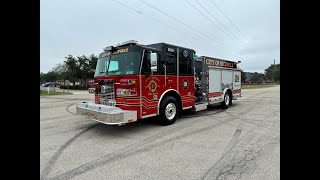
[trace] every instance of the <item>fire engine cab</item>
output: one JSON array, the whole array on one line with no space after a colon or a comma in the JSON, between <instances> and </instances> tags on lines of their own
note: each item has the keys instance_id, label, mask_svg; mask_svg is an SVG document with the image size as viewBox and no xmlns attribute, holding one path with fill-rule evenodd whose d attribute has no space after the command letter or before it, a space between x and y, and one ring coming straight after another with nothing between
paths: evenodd
<instances>
[{"instance_id":1,"label":"fire engine cab","mask_svg":"<svg viewBox=\"0 0 320 180\"><path fill-rule=\"evenodd\" d=\"M222 107L226 108L233 104L231 102L241 96L241 71L236 67L238 63L204 56L196 57L195 50L165 43L160 43L145 45L138 44L137 41L131 40L117 45L106 47L99 57L96 68L94 80L94 103L84 102L77 106L77 114L102 123L112 125L121 125L142 119L154 116L158 116L160 122L164 125L169 125L174 123L183 110L190 109L197 111L206 110L208 105L220 104Z\"/></svg>"}]
</instances>

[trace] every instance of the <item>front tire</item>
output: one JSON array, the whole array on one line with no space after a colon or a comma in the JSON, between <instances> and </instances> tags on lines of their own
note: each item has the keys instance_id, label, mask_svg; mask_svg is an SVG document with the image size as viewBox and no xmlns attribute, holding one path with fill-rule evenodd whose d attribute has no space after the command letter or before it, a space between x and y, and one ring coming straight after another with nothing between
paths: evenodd
<instances>
[{"instance_id":1,"label":"front tire","mask_svg":"<svg viewBox=\"0 0 320 180\"><path fill-rule=\"evenodd\" d=\"M160 119L160 123L163 125L170 125L174 123L175 123L177 116L179 112L179 107L175 98L171 96L169 96L165 98L161 103L159 111L160 115L159 117Z\"/></svg>"},{"instance_id":2,"label":"front tire","mask_svg":"<svg viewBox=\"0 0 320 180\"><path fill-rule=\"evenodd\" d=\"M223 102L221 103L221 107L225 109L229 107L231 104L232 106L232 98L229 92L227 90L226 93L225 93Z\"/></svg>"}]
</instances>

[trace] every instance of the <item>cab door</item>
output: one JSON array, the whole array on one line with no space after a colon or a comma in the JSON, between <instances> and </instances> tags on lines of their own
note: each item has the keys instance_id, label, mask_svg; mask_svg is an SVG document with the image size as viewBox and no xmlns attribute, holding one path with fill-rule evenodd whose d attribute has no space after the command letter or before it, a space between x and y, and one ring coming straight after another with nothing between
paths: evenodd
<instances>
[{"instance_id":1,"label":"cab door","mask_svg":"<svg viewBox=\"0 0 320 180\"><path fill-rule=\"evenodd\" d=\"M185 109L193 107L195 105L194 102L194 61L193 57L194 53L193 50L185 49L181 48L177 48L177 55L178 59L177 66L177 90L180 94L182 102L182 108Z\"/></svg>"},{"instance_id":2,"label":"cab door","mask_svg":"<svg viewBox=\"0 0 320 180\"><path fill-rule=\"evenodd\" d=\"M177 54L177 49L172 47L165 47L165 51L159 52L152 50L145 49L142 67L141 72L141 92L142 96L141 97L141 118L152 116L157 114L157 109L160 98L163 93L169 89L177 90L177 86L183 86L177 83L177 75L178 70L177 69ZM151 62L151 56L156 56L157 62Z\"/></svg>"},{"instance_id":3,"label":"cab door","mask_svg":"<svg viewBox=\"0 0 320 180\"><path fill-rule=\"evenodd\" d=\"M164 83L165 80L163 75L162 74L163 68L161 62L161 53L156 51L145 49L143 59L141 70L141 80L140 85L141 93L140 100L141 98L140 111L140 117L143 118L154 116L157 114L157 110L159 99L165 88ZM151 56L155 56L157 60L151 64Z\"/></svg>"},{"instance_id":4,"label":"cab door","mask_svg":"<svg viewBox=\"0 0 320 180\"><path fill-rule=\"evenodd\" d=\"M161 59L160 64L162 65L160 65L162 69L161 68L160 74L164 76L165 80L163 86L164 89L172 89L177 90L177 57L177 49L173 47L167 46L163 54L164 54L164 57Z\"/></svg>"}]
</instances>

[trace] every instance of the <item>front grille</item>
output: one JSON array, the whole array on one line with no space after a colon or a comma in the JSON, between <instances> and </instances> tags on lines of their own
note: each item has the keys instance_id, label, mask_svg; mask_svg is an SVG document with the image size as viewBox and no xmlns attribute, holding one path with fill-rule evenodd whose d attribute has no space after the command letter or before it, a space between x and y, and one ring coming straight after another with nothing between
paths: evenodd
<instances>
[{"instance_id":1,"label":"front grille","mask_svg":"<svg viewBox=\"0 0 320 180\"><path fill-rule=\"evenodd\" d=\"M115 106L115 95L114 80L100 80L98 83L98 87L99 87L96 95L98 96L100 104L106 105L109 106Z\"/></svg>"}]
</instances>

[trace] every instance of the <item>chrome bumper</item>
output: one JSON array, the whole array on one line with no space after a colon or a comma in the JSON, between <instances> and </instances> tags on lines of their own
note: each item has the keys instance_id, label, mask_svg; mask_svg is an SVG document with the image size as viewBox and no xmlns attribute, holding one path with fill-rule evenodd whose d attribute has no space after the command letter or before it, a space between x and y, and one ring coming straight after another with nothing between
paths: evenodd
<instances>
[{"instance_id":1,"label":"chrome bumper","mask_svg":"<svg viewBox=\"0 0 320 180\"><path fill-rule=\"evenodd\" d=\"M237 100L238 97L241 97L241 93L235 93L237 94L233 94L233 99L236 100Z\"/></svg>"},{"instance_id":2,"label":"chrome bumper","mask_svg":"<svg viewBox=\"0 0 320 180\"><path fill-rule=\"evenodd\" d=\"M76 110L77 114L85 117L88 119L94 120L105 124L112 125L121 125L126 123L133 122L137 120L137 111L123 110L118 107L104 105L85 102L83 102L83 103L77 106Z\"/></svg>"}]
</instances>

